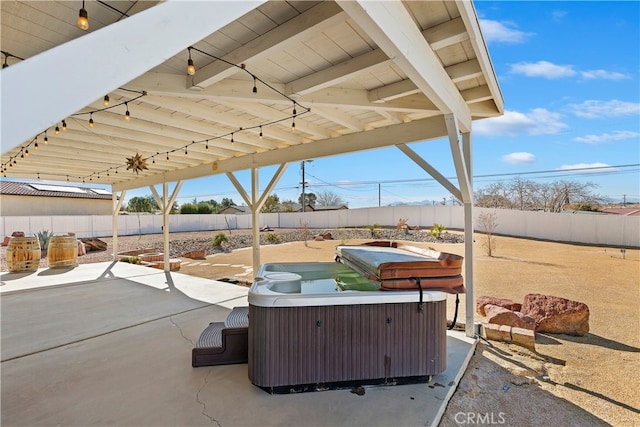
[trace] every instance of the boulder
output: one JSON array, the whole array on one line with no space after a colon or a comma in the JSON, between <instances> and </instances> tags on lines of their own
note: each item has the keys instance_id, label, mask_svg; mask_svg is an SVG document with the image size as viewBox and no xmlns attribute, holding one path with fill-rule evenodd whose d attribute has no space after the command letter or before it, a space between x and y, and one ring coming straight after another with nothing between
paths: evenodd
<instances>
[{"instance_id":1,"label":"boulder","mask_svg":"<svg viewBox=\"0 0 640 427\"><path fill-rule=\"evenodd\" d=\"M81 256L86 255L86 247L84 243L80 240L77 241L78 251L78 256Z\"/></svg>"},{"instance_id":2,"label":"boulder","mask_svg":"<svg viewBox=\"0 0 640 427\"><path fill-rule=\"evenodd\" d=\"M315 241L323 241L325 240L323 236L321 235L316 235L314 238Z\"/></svg>"},{"instance_id":3,"label":"boulder","mask_svg":"<svg viewBox=\"0 0 640 427\"><path fill-rule=\"evenodd\" d=\"M25 237L25 233L21 231L14 231L11 236L14 237Z\"/></svg>"},{"instance_id":4,"label":"boulder","mask_svg":"<svg viewBox=\"0 0 640 427\"><path fill-rule=\"evenodd\" d=\"M83 239L79 239L85 244L86 251L90 252L91 251L106 251L107 249L107 243L96 238L81 238Z\"/></svg>"},{"instance_id":5,"label":"boulder","mask_svg":"<svg viewBox=\"0 0 640 427\"><path fill-rule=\"evenodd\" d=\"M503 307L510 310L515 311L521 311L521 304L513 301L509 299L498 298L489 296L479 296L476 301L476 309L478 313L483 316L486 316L484 307L488 304Z\"/></svg>"},{"instance_id":6,"label":"boulder","mask_svg":"<svg viewBox=\"0 0 640 427\"><path fill-rule=\"evenodd\" d=\"M544 332L583 336L589 331L589 309L587 305L583 303L558 297L539 294L527 294L520 312L535 319L537 332Z\"/></svg>"},{"instance_id":7,"label":"boulder","mask_svg":"<svg viewBox=\"0 0 640 427\"><path fill-rule=\"evenodd\" d=\"M187 258L196 259L203 259L206 257L205 250L196 250L194 251L190 251L183 254L183 257Z\"/></svg>"},{"instance_id":8,"label":"boulder","mask_svg":"<svg viewBox=\"0 0 640 427\"><path fill-rule=\"evenodd\" d=\"M513 327L531 330L535 330L536 324L534 319L522 313L510 310L500 306L490 304L486 304L484 307L488 323L493 324L505 325Z\"/></svg>"},{"instance_id":9,"label":"boulder","mask_svg":"<svg viewBox=\"0 0 640 427\"><path fill-rule=\"evenodd\" d=\"M333 240L332 234L329 232L325 232L327 233L322 234L323 239L326 240Z\"/></svg>"}]
</instances>

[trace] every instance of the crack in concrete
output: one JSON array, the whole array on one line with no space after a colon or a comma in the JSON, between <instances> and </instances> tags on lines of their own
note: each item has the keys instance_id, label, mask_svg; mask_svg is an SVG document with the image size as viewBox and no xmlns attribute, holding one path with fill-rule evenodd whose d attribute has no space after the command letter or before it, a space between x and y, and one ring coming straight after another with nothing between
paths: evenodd
<instances>
[{"instance_id":1,"label":"crack in concrete","mask_svg":"<svg viewBox=\"0 0 640 427\"><path fill-rule=\"evenodd\" d=\"M178 329L180 333L183 338L184 339L190 343L191 343L192 347L195 347L195 343L189 338L184 334L184 332L180 326L173 320L172 315L171 317L170 315L169 320L172 324L174 326Z\"/></svg>"},{"instance_id":2,"label":"crack in concrete","mask_svg":"<svg viewBox=\"0 0 640 427\"><path fill-rule=\"evenodd\" d=\"M203 384L196 393L196 402L200 404L203 408L201 414L208 418L210 421L219 427L221 427L221 423L207 413L206 403L200 400L200 392L207 386L208 382L208 377L212 370L213 369L209 369L203 379Z\"/></svg>"}]
</instances>

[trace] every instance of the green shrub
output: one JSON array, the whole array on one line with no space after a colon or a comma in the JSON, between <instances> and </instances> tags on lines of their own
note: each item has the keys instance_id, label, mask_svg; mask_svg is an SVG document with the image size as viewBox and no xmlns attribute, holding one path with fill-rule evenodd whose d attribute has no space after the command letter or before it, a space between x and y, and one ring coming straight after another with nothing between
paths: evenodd
<instances>
[{"instance_id":1,"label":"green shrub","mask_svg":"<svg viewBox=\"0 0 640 427\"><path fill-rule=\"evenodd\" d=\"M276 244L280 242L280 240L279 236L275 233L267 233L265 236L266 241L272 244Z\"/></svg>"},{"instance_id":2,"label":"green shrub","mask_svg":"<svg viewBox=\"0 0 640 427\"><path fill-rule=\"evenodd\" d=\"M229 238L228 237L225 233L221 232L220 232L213 237L212 242L213 246L216 247L221 248L223 243L227 243L229 242Z\"/></svg>"},{"instance_id":3,"label":"green shrub","mask_svg":"<svg viewBox=\"0 0 640 427\"><path fill-rule=\"evenodd\" d=\"M436 239L440 239L441 235L446 229L446 227L442 225L438 224L434 224L429 233Z\"/></svg>"},{"instance_id":4,"label":"green shrub","mask_svg":"<svg viewBox=\"0 0 640 427\"><path fill-rule=\"evenodd\" d=\"M141 264L141 258L137 256L128 256L130 257L125 257L120 260L122 262L126 262L132 264Z\"/></svg>"},{"instance_id":5,"label":"green shrub","mask_svg":"<svg viewBox=\"0 0 640 427\"><path fill-rule=\"evenodd\" d=\"M50 232L47 230L43 230L36 233L37 238L38 238L41 250L47 250L50 239L52 237L53 233L54 232Z\"/></svg>"},{"instance_id":6,"label":"green shrub","mask_svg":"<svg viewBox=\"0 0 640 427\"><path fill-rule=\"evenodd\" d=\"M377 224L372 224L374 225L368 225L364 227L366 229L370 231L371 235L372 238L376 236L376 230L380 228L381 227Z\"/></svg>"},{"instance_id":7,"label":"green shrub","mask_svg":"<svg viewBox=\"0 0 640 427\"><path fill-rule=\"evenodd\" d=\"M180 206L180 214L197 214L198 212L198 206L194 204L190 203L186 203Z\"/></svg>"}]
</instances>

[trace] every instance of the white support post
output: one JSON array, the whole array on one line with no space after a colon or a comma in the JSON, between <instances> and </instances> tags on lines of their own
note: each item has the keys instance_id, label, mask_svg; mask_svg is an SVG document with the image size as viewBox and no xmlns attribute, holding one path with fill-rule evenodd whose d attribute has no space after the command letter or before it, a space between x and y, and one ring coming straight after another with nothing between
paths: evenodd
<instances>
[{"instance_id":1,"label":"white support post","mask_svg":"<svg viewBox=\"0 0 640 427\"><path fill-rule=\"evenodd\" d=\"M153 196L161 209L163 217L163 250L164 272L170 272L170 241L169 218L169 214L182 185L182 181L178 181L171 195L168 194L168 184L165 180L163 183L163 193L161 198L154 186L149 186Z\"/></svg>"},{"instance_id":2,"label":"white support post","mask_svg":"<svg viewBox=\"0 0 640 427\"><path fill-rule=\"evenodd\" d=\"M255 275L260 268L260 246L259 223L259 212L266 200L269 194L273 189L285 171L289 163L282 163L279 167L270 181L261 196L259 190L259 181L258 168L251 168L251 182L252 188L250 197L236 178L231 172L225 173L229 179L250 208L252 217L252 235L253 245L252 249L253 255L253 270Z\"/></svg>"},{"instance_id":3,"label":"white support post","mask_svg":"<svg viewBox=\"0 0 640 427\"><path fill-rule=\"evenodd\" d=\"M117 191L114 191L112 187L112 234L113 256L113 260L114 262L118 261L118 214L120 210L124 200L126 194L126 190L122 190L119 197Z\"/></svg>"},{"instance_id":4,"label":"white support post","mask_svg":"<svg viewBox=\"0 0 640 427\"><path fill-rule=\"evenodd\" d=\"M467 172L469 177L469 191L471 194L471 200L464 202L464 214L465 266L465 283L466 287L465 302L465 330L466 336L471 337L475 336L474 319L475 304L474 291L474 248L473 244L474 238L473 196L472 167L472 146L471 133L462 133L462 149Z\"/></svg>"},{"instance_id":5,"label":"white support post","mask_svg":"<svg viewBox=\"0 0 640 427\"><path fill-rule=\"evenodd\" d=\"M259 223L259 202L258 204L259 194L258 179L259 177L257 168L252 168L251 171L252 184L251 203L252 227L253 252L252 261L254 276L258 272L260 265L260 246Z\"/></svg>"}]
</instances>

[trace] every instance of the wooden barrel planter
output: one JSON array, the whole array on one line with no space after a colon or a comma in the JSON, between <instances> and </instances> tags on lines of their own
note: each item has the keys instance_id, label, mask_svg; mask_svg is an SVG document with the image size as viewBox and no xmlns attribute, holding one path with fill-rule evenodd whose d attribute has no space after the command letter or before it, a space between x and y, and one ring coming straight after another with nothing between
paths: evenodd
<instances>
[{"instance_id":1,"label":"wooden barrel planter","mask_svg":"<svg viewBox=\"0 0 640 427\"><path fill-rule=\"evenodd\" d=\"M38 269L41 257L41 250L38 238L36 237L11 237L8 244L6 252L6 260L9 273L10 272L32 272Z\"/></svg>"},{"instance_id":2,"label":"wooden barrel planter","mask_svg":"<svg viewBox=\"0 0 640 427\"><path fill-rule=\"evenodd\" d=\"M69 268L76 267L78 264L77 260L78 254L78 245L76 236L63 235L61 236L52 236L49 242L48 251L48 260L49 268Z\"/></svg>"}]
</instances>

